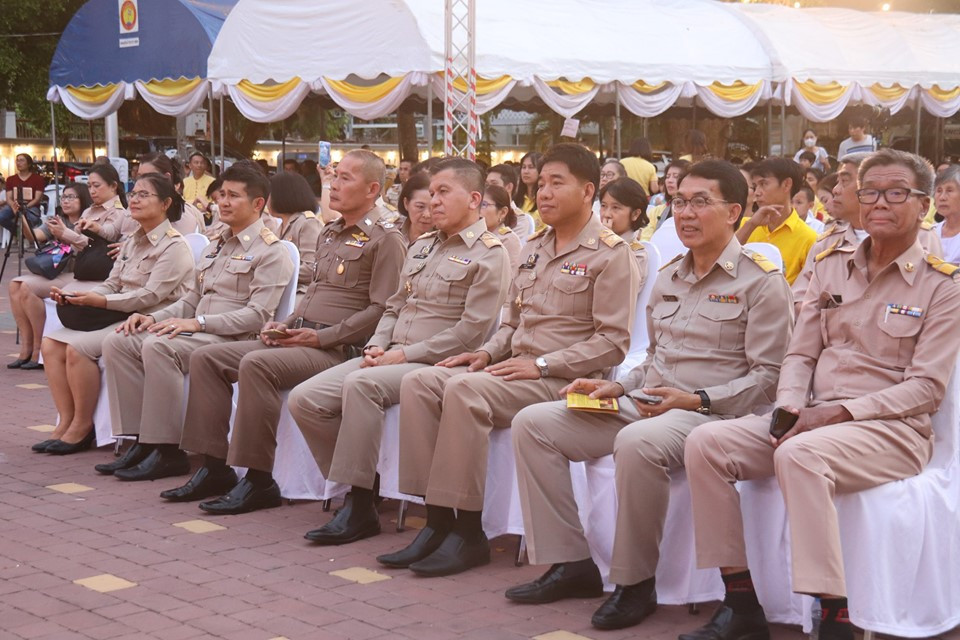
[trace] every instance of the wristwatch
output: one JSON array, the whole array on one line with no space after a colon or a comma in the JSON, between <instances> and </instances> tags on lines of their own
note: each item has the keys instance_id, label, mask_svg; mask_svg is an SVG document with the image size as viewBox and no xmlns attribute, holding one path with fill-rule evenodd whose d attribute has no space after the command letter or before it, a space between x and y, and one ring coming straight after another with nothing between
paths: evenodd
<instances>
[{"instance_id":1,"label":"wristwatch","mask_svg":"<svg viewBox=\"0 0 960 640\"><path fill-rule=\"evenodd\" d=\"M701 401L701 406L695 410L696 412L704 415L710 415L711 411L710 406L710 398L704 390L700 389L694 392L700 397Z\"/></svg>"},{"instance_id":2,"label":"wristwatch","mask_svg":"<svg viewBox=\"0 0 960 640\"><path fill-rule=\"evenodd\" d=\"M200 326L200 330L201 332L205 332L206 328L206 321L204 315L197 315L196 318Z\"/></svg>"},{"instance_id":3,"label":"wristwatch","mask_svg":"<svg viewBox=\"0 0 960 640\"><path fill-rule=\"evenodd\" d=\"M545 378L549 376L547 363L544 357L539 357L535 359L535 363L539 370L541 377Z\"/></svg>"}]
</instances>

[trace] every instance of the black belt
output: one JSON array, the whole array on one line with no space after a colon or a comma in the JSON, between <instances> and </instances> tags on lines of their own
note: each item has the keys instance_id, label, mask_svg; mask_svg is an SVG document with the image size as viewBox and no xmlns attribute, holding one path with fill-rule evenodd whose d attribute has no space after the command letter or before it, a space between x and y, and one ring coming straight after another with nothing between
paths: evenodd
<instances>
[{"instance_id":1,"label":"black belt","mask_svg":"<svg viewBox=\"0 0 960 640\"><path fill-rule=\"evenodd\" d=\"M304 320L303 317L296 317L291 328L296 329L302 329L300 328L318 330L330 327L330 325Z\"/></svg>"}]
</instances>

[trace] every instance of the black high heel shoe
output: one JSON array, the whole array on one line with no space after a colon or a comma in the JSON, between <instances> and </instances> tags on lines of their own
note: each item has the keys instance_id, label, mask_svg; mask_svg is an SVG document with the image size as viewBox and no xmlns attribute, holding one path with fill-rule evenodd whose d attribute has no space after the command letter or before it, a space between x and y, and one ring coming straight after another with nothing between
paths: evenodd
<instances>
[{"instance_id":1,"label":"black high heel shoe","mask_svg":"<svg viewBox=\"0 0 960 640\"><path fill-rule=\"evenodd\" d=\"M31 450L38 453L45 453L50 445L59 440L53 439L48 439L43 441L36 443L32 445Z\"/></svg>"},{"instance_id":2,"label":"black high heel shoe","mask_svg":"<svg viewBox=\"0 0 960 640\"><path fill-rule=\"evenodd\" d=\"M96 435L95 428L91 428L90 432L80 441L76 443L68 443L61 440L57 440L50 444L46 449L46 453L57 455L68 455L87 450L94 444Z\"/></svg>"},{"instance_id":3,"label":"black high heel shoe","mask_svg":"<svg viewBox=\"0 0 960 640\"><path fill-rule=\"evenodd\" d=\"M12 369L16 369L20 368L25 364L30 362L30 359L17 358L16 360L7 364L5 368Z\"/></svg>"}]
</instances>

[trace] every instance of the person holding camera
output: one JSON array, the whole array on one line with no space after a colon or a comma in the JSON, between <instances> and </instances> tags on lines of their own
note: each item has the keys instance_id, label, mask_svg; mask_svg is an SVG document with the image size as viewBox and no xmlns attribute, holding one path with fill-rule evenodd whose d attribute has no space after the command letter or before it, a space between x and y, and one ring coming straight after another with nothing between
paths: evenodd
<instances>
[{"instance_id":1,"label":"person holding camera","mask_svg":"<svg viewBox=\"0 0 960 640\"><path fill-rule=\"evenodd\" d=\"M686 441L685 460L692 498L698 567L720 567L726 591L724 602L707 626L679 637L683 640L726 640L766 637L768 626L749 573L736 481L776 476L783 495L790 529L793 592L821 597L820 640L853 640L848 614L842 549L834 495L860 491L921 473L933 453L931 415L940 406L948 379L956 366L960 337L953 324L960 313L960 268L925 252L917 237L933 193L934 175L930 163L913 154L883 148L863 161L859 166L857 196L864 228L870 236L858 245L834 246L818 255L789 349L782 365L775 413L700 426Z\"/></svg>"},{"instance_id":2,"label":"person holding camera","mask_svg":"<svg viewBox=\"0 0 960 640\"><path fill-rule=\"evenodd\" d=\"M5 183L6 197L6 203L0 207L0 225L11 233L11 236L16 237L16 218L22 207L22 212L31 227L37 227L41 221L40 203L43 197L46 183L43 177L34 172L34 163L30 154L22 153L16 156L15 161L17 172L7 178Z\"/></svg>"},{"instance_id":3,"label":"person holding camera","mask_svg":"<svg viewBox=\"0 0 960 640\"><path fill-rule=\"evenodd\" d=\"M645 361L617 381L582 377L560 389L560 398L570 393L588 394L591 399L619 399L619 411L600 413L570 410L565 401L536 404L521 410L513 420L513 438L525 533L531 564L553 564L538 580L506 590L506 598L524 604L543 604L566 598L598 597L604 594L601 576L587 545L573 493L569 463L615 455L618 510L610 577L617 589L593 615L592 626L602 629L625 628L642 622L657 606L655 576L670 494L670 471L682 467L685 439L704 423L748 414L758 406L771 404L793 324L790 290L781 271L763 256L742 248L734 233L743 213L748 187L738 168L724 160L705 160L691 166L671 202L679 237L689 251L661 268L647 305L647 323L650 340Z\"/></svg>"}]
</instances>

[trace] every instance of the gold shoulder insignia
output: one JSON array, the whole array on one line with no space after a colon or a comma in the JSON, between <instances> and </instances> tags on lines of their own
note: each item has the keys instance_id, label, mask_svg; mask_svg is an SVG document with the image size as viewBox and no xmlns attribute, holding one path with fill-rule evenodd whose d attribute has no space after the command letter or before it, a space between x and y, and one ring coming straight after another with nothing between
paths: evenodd
<instances>
[{"instance_id":1,"label":"gold shoulder insignia","mask_svg":"<svg viewBox=\"0 0 960 640\"><path fill-rule=\"evenodd\" d=\"M502 246L502 242L494 235L488 231L486 231L481 234L480 238L481 240L487 248L490 248L498 246Z\"/></svg>"},{"instance_id":2,"label":"gold shoulder insignia","mask_svg":"<svg viewBox=\"0 0 960 640\"><path fill-rule=\"evenodd\" d=\"M749 250L744 250L745 255L751 258L764 272L768 273L776 271L780 271L776 264L771 261L761 253Z\"/></svg>"},{"instance_id":3,"label":"gold shoulder insignia","mask_svg":"<svg viewBox=\"0 0 960 640\"><path fill-rule=\"evenodd\" d=\"M382 214L377 220L376 224L381 227L388 230L396 228L399 223L400 218L400 214L388 210L387 212Z\"/></svg>"},{"instance_id":4,"label":"gold shoulder insignia","mask_svg":"<svg viewBox=\"0 0 960 640\"><path fill-rule=\"evenodd\" d=\"M269 228L263 227L265 228L261 229L260 235L263 240L267 245L271 245L279 241L279 239Z\"/></svg>"},{"instance_id":5,"label":"gold shoulder insignia","mask_svg":"<svg viewBox=\"0 0 960 640\"><path fill-rule=\"evenodd\" d=\"M630 243L630 249L636 252L637 251L641 250L643 247L642 241L634 240Z\"/></svg>"},{"instance_id":6,"label":"gold shoulder insignia","mask_svg":"<svg viewBox=\"0 0 960 640\"><path fill-rule=\"evenodd\" d=\"M828 225L821 234L817 237L817 241L822 240L841 230L838 227L838 223L834 220L828 224Z\"/></svg>"},{"instance_id":7,"label":"gold shoulder insignia","mask_svg":"<svg viewBox=\"0 0 960 640\"><path fill-rule=\"evenodd\" d=\"M509 234L511 231L510 227L504 226L500 226L498 230L498 234L501 235L505 235Z\"/></svg>"},{"instance_id":8,"label":"gold shoulder insignia","mask_svg":"<svg viewBox=\"0 0 960 640\"><path fill-rule=\"evenodd\" d=\"M121 201L118 199L116 199L114 207L117 209L123 209L125 208Z\"/></svg>"},{"instance_id":9,"label":"gold shoulder insignia","mask_svg":"<svg viewBox=\"0 0 960 640\"><path fill-rule=\"evenodd\" d=\"M433 230L435 231L430 231L423 234L417 238L417 240L434 237L438 234L438 230Z\"/></svg>"},{"instance_id":10,"label":"gold shoulder insignia","mask_svg":"<svg viewBox=\"0 0 960 640\"><path fill-rule=\"evenodd\" d=\"M181 237L181 233L172 227L168 228L165 235L172 238L177 237Z\"/></svg>"},{"instance_id":11,"label":"gold shoulder insignia","mask_svg":"<svg viewBox=\"0 0 960 640\"><path fill-rule=\"evenodd\" d=\"M676 256L661 267L658 271L659 272L664 270L671 265L679 261L683 258L685 254L681 253L676 255Z\"/></svg>"},{"instance_id":12,"label":"gold shoulder insignia","mask_svg":"<svg viewBox=\"0 0 960 640\"><path fill-rule=\"evenodd\" d=\"M526 241L528 242L540 237L546 232L549 227L545 227L541 229L528 236Z\"/></svg>"},{"instance_id":13,"label":"gold shoulder insignia","mask_svg":"<svg viewBox=\"0 0 960 640\"><path fill-rule=\"evenodd\" d=\"M929 264L936 270L950 277L954 277L957 272L960 271L960 266L947 262L931 254L925 254L925 261Z\"/></svg>"},{"instance_id":14,"label":"gold shoulder insignia","mask_svg":"<svg viewBox=\"0 0 960 640\"><path fill-rule=\"evenodd\" d=\"M609 229L605 228L600 231L600 240L609 247L613 247L626 242L621 237Z\"/></svg>"},{"instance_id":15,"label":"gold shoulder insignia","mask_svg":"<svg viewBox=\"0 0 960 640\"><path fill-rule=\"evenodd\" d=\"M305 211L304 213L304 217L308 219L316 219L316 216L317 217L315 213L311 211Z\"/></svg>"},{"instance_id":16,"label":"gold shoulder insignia","mask_svg":"<svg viewBox=\"0 0 960 640\"><path fill-rule=\"evenodd\" d=\"M842 241L838 239L837 241L836 241L826 249L820 253L815 256L815 262L819 262L835 251Z\"/></svg>"}]
</instances>

